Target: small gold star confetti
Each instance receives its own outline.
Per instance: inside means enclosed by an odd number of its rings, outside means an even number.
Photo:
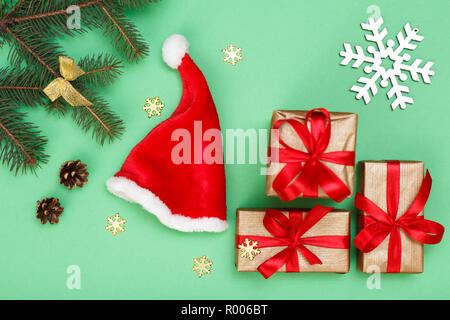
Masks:
[[[147,98],[145,104],[143,108],[144,111],[147,112],[149,118],[153,117],[154,116],[160,116],[163,108],[165,106],[162,102],[158,96],[157,97],[151,98]]]
[[[248,239],[245,239],[245,241],[237,247],[240,249],[240,256],[246,258],[250,260],[253,260],[255,256],[256,256],[262,252],[258,249],[258,242],[256,241],[252,241]]]
[[[193,266],[192,271],[194,271],[199,275],[197,276],[201,277],[206,274],[210,274],[211,272],[213,262],[208,259],[207,259],[205,255],[202,256],[198,258],[193,259],[194,262]]]
[[[117,212],[114,216],[107,217],[107,224],[105,228],[105,229],[109,231],[114,235],[116,235],[122,232],[125,232],[125,224],[127,220],[122,218]]]
[[[240,61],[243,59],[242,54],[242,49],[237,47],[234,47],[231,43],[227,48],[223,49],[222,52],[224,55],[224,61],[225,63],[229,63],[234,66]]]

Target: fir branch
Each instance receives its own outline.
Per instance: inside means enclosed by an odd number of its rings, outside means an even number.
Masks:
[[[85,57],[78,62],[78,66],[85,71],[85,74],[76,80],[74,84],[81,85],[87,88],[94,88],[103,87],[112,84],[118,77],[122,73],[121,69],[123,67],[120,60],[111,55],[107,54],[100,54],[95,57],[94,55]]]
[[[32,4],[37,0],[20,0],[16,6],[7,13],[11,15],[16,9],[20,8],[17,14],[18,16],[12,20],[16,23],[25,22],[59,16],[66,16],[68,15],[66,11],[69,6],[75,5],[82,9],[100,7],[105,4],[114,5],[117,7],[140,9],[147,5],[151,4],[153,2],[158,2],[158,0],[80,0],[76,1],[70,0],[48,1],[44,2],[40,7]]]
[[[2,68],[0,71],[0,98],[8,98],[16,104],[21,104],[27,106],[33,106],[40,105],[44,99],[44,95],[42,91],[44,87],[44,85],[37,75],[36,76],[34,71],[27,68],[23,69],[15,68]]]
[[[52,102],[48,99],[47,103],[45,106],[45,108],[49,114],[56,114],[58,117],[62,117],[66,115],[70,108],[70,105],[61,97]]]
[[[128,61],[132,61],[136,62],[141,58],[149,53],[149,49],[143,38],[139,33],[135,25],[125,17],[115,5],[109,5],[103,4],[102,9],[107,18],[103,22],[105,30],[104,33],[107,36],[111,36],[116,49],[124,53]]]
[[[13,17],[13,23],[28,24],[32,26],[35,30],[39,30],[40,33],[53,36],[63,34],[72,35],[87,31],[83,28],[79,29],[69,29],[67,26],[67,20],[69,16],[67,10],[69,7],[74,5],[81,9],[84,9],[81,16],[83,24],[89,29],[101,27],[101,24],[99,23],[101,14],[100,5],[103,2],[99,0],[82,0],[74,1],[70,0],[48,1],[42,1],[42,5],[38,6],[34,4],[35,0],[24,0],[26,1]]]
[[[18,0],[16,4],[13,6],[11,8],[8,12],[9,15],[10,13],[10,15],[14,13],[18,8],[20,8],[25,0]],[[11,2],[12,4],[12,1]]]
[[[40,135],[40,131],[30,123],[24,121],[25,114],[18,112],[8,99],[0,99],[0,159],[2,163],[10,168],[10,171],[15,171],[16,175],[21,169],[24,174],[28,171],[34,172],[40,163],[46,163],[48,157],[44,152],[47,141],[44,137]]]
[[[40,34],[30,28],[26,28],[18,25],[18,26],[10,28],[6,26],[5,30],[11,37],[6,39],[9,40],[11,47],[8,57],[11,63],[15,67],[19,67],[25,60],[30,69],[41,70],[43,68],[46,72],[41,74],[46,82],[48,82],[59,76],[59,56],[64,55],[65,54],[60,45],[56,44],[55,41],[44,37]]]
[[[93,103],[93,105],[88,107],[72,107],[73,113],[73,117],[76,123],[87,133],[92,128],[92,137],[99,143],[103,145],[105,141],[112,142],[117,137],[123,134],[125,128],[122,120],[110,110],[107,102],[103,99],[88,91],[80,90],[80,93]]]
[[[83,16],[83,22],[89,29],[92,27],[103,27],[105,35],[111,37],[116,48],[124,53],[128,61],[136,61],[149,53],[149,49],[143,38],[139,33],[134,24],[125,17],[121,11],[125,7],[129,7],[140,8],[152,2],[151,0],[94,0],[88,1],[84,0],[74,1],[67,0],[53,1],[42,1],[40,6],[34,4],[35,0],[24,0],[14,13],[6,12],[0,20],[0,29],[5,31],[25,48],[32,47],[23,38],[17,35],[17,30],[13,30],[13,26],[20,26],[20,29],[26,29],[33,34],[28,37],[31,42],[38,39],[43,36],[52,37],[61,34],[73,34],[72,30],[68,29],[66,24],[68,15],[66,9],[71,5],[76,5],[82,10]],[[33,55],[36,60],[42,65],[48,69],[43,63],[46,61],[39,60],[39,55]],[[78,30],[75,30],[83,33],[84,29]],[[32,52],[31,48],[26,51]],[[60,9],[62,5],[64,9]]]
[[[71,5],[77,5],[80,9],[101,4],[108,0],[93,0],[84,2],[80,1],[77,3],[72,3],[75,1],[67,0],[58,2],[56,1],[48,1],[41,7],[33,7],[32,2],[36,0],[25,0],[29,2],[28,11],[21,13],[24,15],[14,18],[15,23],[46,18],[61,15],[67,15],[66,9]],[[63,9],[59,8],[63,7]]]
[[[92,93],[89,89],[105,86],[112,83],[121,73],[121,61],[109,55],[87,56],[77,64],[86,72],[83,76],[72,82],[79,92],[94,104],[88,107],[71,107],[62,97],[51,103],[41,90],[59,75],[59,56],[66,55],[56,41],[56,37],[65,34],[74,35],[73,31],[82,32],[86,29],[70,30],[67,26],[67,8],[71,5],[77,5],[81,9],[83,26],[89,29],[96,27],[104,27],[104,35],[111,38],[116,48],[124,54],[129,61],[137,61],[150,51],[133,23],[126,18],[122,11],[125,8],[140,8],[154,1],[146,0],[22,0],[11,1],[0,0],[0,37],[11,46],[8,58],[12,65],[12,69],[0,69],[0,159],[18,173],[21,167],[23,172],[33,170],[42,162],[46,162],[47,156],[43,153],[46,141],[32,124],[23,121],[24,115],[16,110],[17,105],[34,105],[46,102],[47,112],[63,115],[70,109],[76,123],[85,131],[92,131],[92,137],[102,145],[106,140],[112,141],[124,132],[124,126],[122,120],[110,110],[106,101]],[[27,69],[20,68],[25,62]]]

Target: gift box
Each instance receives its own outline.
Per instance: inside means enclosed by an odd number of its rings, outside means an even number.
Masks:
[[[363,161],[358,165],[359,175],[359,183],[354,205],[359,209],[358,226],[359,232],[354,241],[355,246],[359,249],[357,257],[358,270],[367,273],[373,272],[404,273],[423,273],[423,243],[430,244],[435,244],[441,241],[444,229],[440,224],[424,219],[424,209],[431,187],[431,176],[427,173],[424,179],[424,163],[411,161]]]
[[[329,112],[325,109],[321,108],[308,111],[298,111],[278,110],[272,113],[269,154],[266,182],[266,195],[271,196],[278,196],[284,201],[289,201],[297,197],[330,198],[338,203],[346,198],[351,198],[354,188],[355,168],[354,164],[357,126],[357,114],[336,112]]]
[[[302,209],[237,209],[236,230],[236,267],[239,272],[252,272],[259,271],[266,279],[276,272],[314,272],[347,273],[349,269],[350,221],[350,212],[317,205],[309,211]]]

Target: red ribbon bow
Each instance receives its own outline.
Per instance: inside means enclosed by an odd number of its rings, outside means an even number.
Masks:
[[[317,197],[319,186],[334,201],[339,202],[346,198],[350,193],[349,189],[335,173],[321,161],[334,163],[342,165],[353,166],[355,161],[355,152],[351,151],[341,151],[324,153],[329,143],[331,131],[331,121],[329,113],[326,109],[321,108],[311,110],[307,113],[304,124],[294,119],[286,119],[278,120],[274,125],[274,129],[278,129],[284,122],[288,122],[294,129],[309,152],[304,152],[293,148],[287,145],[275,130],[279,143],[285,148],[271,148],[271,154],[274,155],[272,161],[278,163],[286,163],[273,182],[273,188],[278,194],[283,201],[289,201],[297,197],[301,194],[305,197]],[[311,133],[308,129],[307,124],[310,117],[311,119]]]
[[[410,207],[401,217],[397,219],[399,199],[400,195],[400,161],[387,161],[387,190],[386,194],[387,212],[384,211],[369,199],[359,193],[356,194],[355,202],[355,206],[369,215],[363,216],[363,229],[356,237],[354,241],[354,245],[363,252],[370,252],[380,245],[389,234],[390,236],[388,250],[387,268],[386,272],[391,273],[396,273],[400,272],[401,266],[401,257],[402,249],[401,244],[400,229],[417,241],[426,244],[436,244],[441,241],[444,231],[444,227],[438,223],[423,218],[425,217],[417,215],[423,210],[428,199],[431,188],[432,180],[428,170],[420,188],[418,195]]]
[[[345,249],[349,249],[349,236],[322,236],[306,237],[302,238],[302,236],[327,214],[334,208],[317,205],[303,218],[303,211],[289,211],[289,218],[285,216],[282,212],[272,209],[267,210],[263,220],[264,227],[275,237],[236,235],[236,249],[247,237],[253,241],[258,241],[258,248],[288,246],[286,248],[264,262],[257,269],[266,279],[270,277],[284,265],[286,265],[286,272],[299,272],[299,264],[297,250],[301,253],[306,260],[312,265],[317,264],[322,264],[321,260],[311,251],[304,245],[309,245],[328,248]]]

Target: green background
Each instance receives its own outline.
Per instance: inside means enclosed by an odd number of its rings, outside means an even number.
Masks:
[[[328,110],[359,113],[356,160],[400,159],[424,161],[433,178],[433,187],[425,212],[428,218],[449,226],[449,115],[449,43],[448,39],[450,2],[446,0],[422,1],[305,1],[283,0],[273,1],[251,0],[165,0],[141,11],[128,12],[151,46],[151,54],[138,64],[125,63],[124,73],[115,84],[99,91],[126,123],[127,131],[119,141],[100,147],[77,127],[69,116],[61,119],[40,109],[30,110],[30,120],[38,124],[49,139],[47,151],[51,156],[49,163],[40,168],[37,175],[15,176],[4,167],[0,166],[0,246],[0,298],[60,298],[65,299],[100,298],[191,299],[336,299],[344,298],[383,299],[450,298],[449,243],[447,235],[439,245],[425,246],[425,272],[419,275],[399,274],[381,275],[381,290],[370,290],[365,286],[368,276],[357,271],[355,265],[356,249],[351,249],[351,271],[347,274],[277,274],[265,281],[259,273],[237,273],[234,264],[234,234],[235,212],[237,207],[310,207],[317,203],[353,210],[352,239],[355,235],[355,212],[352,198],[337,205],[331,201],[298,199],[288,203],[265,196],[265,177],[259,174],[261,165],[226,165],[229,230],[219,234],[178,232],[165,227],[139,206],[115,197],[106,190],[105,181],[118,170],[130,150],[157,124],[168,117],[176,107],[182,92],[178,73],[166,66],[161,57],[161,48],[164,40],[173,33],[183,33],[191,43],[191,55],[205,74],[217,106],[222,128],[268,128],[272,112],[277,108],[302,109],[325,106]],[[345,42],[367,46],[360,23],[368,19],[367,7],[374,4],[379,6],[390,36],[394,37],[408,21],[426,37],[410,56],[435,62],[431,86],[407,80],[415,103],[404,110],[392,111],[383,88],[367,107],[348,90],[363,73],[362,69],[340,66],[339,54]],[[74,38],[67,38],[61,42],[70,56],[77,59],[87,54],[102,52],[118,53],[100,31],[96,30]],[[63,161],[80,158],[88,164],[89,182],[84,188],[70,191],[58,183],[58,169]],[[47,196],[59,197],[65,209],[58,225],[43,225],[34,217],[36,201]],[[166,105],[162,117],[148,119],[142,108],[146,97],[160,96]],[[205,254],[214,262],[213,273],[200,279],[191,271],[193,258]],[[235,66],[223,63],[221,50],[230,43],[242,48],[244,59]],[[116,213],[127,219],[126,231],[116,236],[105,230],[106,218]],[[81,267],[81,290],[66,289],[67,268],[70,264]],[[7,47],[1,49],[2,65],[6,65]]]

